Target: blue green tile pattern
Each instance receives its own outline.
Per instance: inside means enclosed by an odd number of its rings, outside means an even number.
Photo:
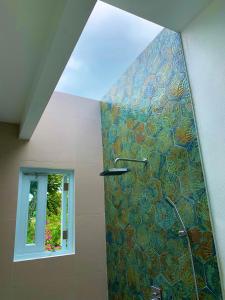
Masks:
[[[168,197],[175,202],[188,228],[194,254],[194,260],[197,276],[200,299],[221,299],[221,293],[217,262],[209,215],[207,199],[200,158],[189,83],[185,63],[180,35],[165,28],[137,59],[107,94],[101,104],[104,163],[104,168],[113,167],[113,158],[118,157],[140,158],[147,157],[150,162],[147,168],[140,164],[120,162],[120,166],[129,166],[133,171],[122,176],[112,177],[105,177],[105,196],[107,239],[107,252],[109,300],[150,300],[150,285],[156,285],[163,289],[163,300],[195,299],[194,286],[186,239],[178,237],[180,226],[174,211],[164,198]]]

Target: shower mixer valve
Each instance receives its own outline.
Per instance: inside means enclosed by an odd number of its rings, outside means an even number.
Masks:
[[[162,300],[162,289],[158,287],[152,286],[151,287],[151,292],[152,292],[150,300]]]

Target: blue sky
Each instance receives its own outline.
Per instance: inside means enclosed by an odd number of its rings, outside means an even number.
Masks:
[[[62,92],[89,98],[100,100],[115,82],[131,64],[135,59],[148,45],[163,28],[155,24],[100,1],[97,1],[96,5],[69,60],[55,90]]]

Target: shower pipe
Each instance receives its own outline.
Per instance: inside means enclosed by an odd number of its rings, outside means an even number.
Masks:
[[[115,158],[114,162],[115,164],[119,161],[126,161],[133,162],[144,163],[146,165],[148,164],[148,160],[147,158],[143,158],[142,160],[135,159],[123,158],[116,157],[118,158]]]
[[[179,212],[176,206],[173,201],[172,201],[167,197],[166,199],[168,203],[172,206],[175,211],[180,222],[182,226],[182,230],[180,232],[179,230],[179,235],[182,236],[186,236],[188,244],[188,248],[190,256],[192,270],[194,282],[196,295],[196,299],[199,300],[198,288],[197,284],[195,268],[194,266],[192,250],[189,236],[186,228]]]

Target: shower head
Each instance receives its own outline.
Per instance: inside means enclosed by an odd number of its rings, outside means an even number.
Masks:
[[[131,171],[129,170],[131,169],[125,168],[112,168],[110,169],[105,170],[99,174],[101,175],[99,176],[115,176],[124,174]]]

